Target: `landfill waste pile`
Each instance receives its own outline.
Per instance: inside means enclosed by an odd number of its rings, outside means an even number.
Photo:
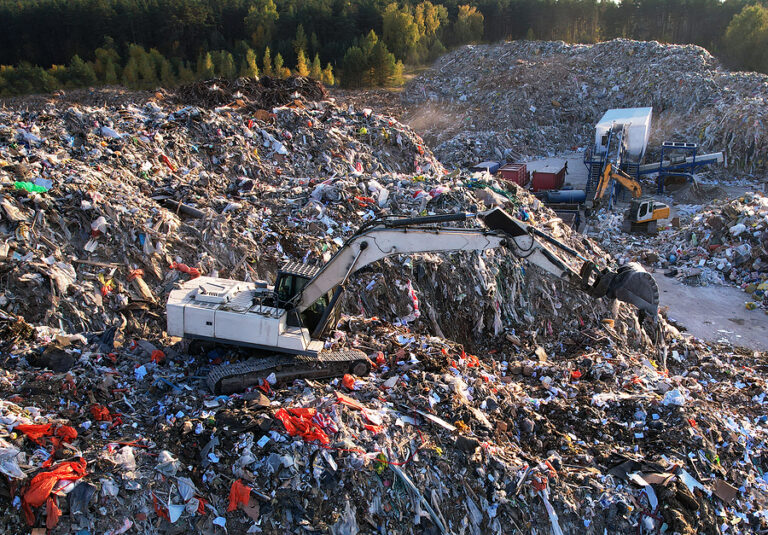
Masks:
[[[30,107],[21,99],[0,110],[0,473],[1,532],[34,534],[227,533],[431,533],[753,533],[768,529],[768,470],[765,356],[727,345],[709,345],[683,335],[663,319],[641,323],[633,307],[592,299],[502,251],[394,257],[367,267],[350,279],[341,321],[327,338],[327,348],[364,350],[374,368],[370,376],[274,384],[227,396],[213,396],[204,381],[210,367],[247,357],[247,352],[221,346],[193,355],[186,342],[164,335],[164,303],[175,283],[202,275],[271,281],[284,260],[321,264],[364,223],[386,214],[473,212],[500,205],[605,267],[615,263],[594,241],[575,234],[525,190],[505,190],[487,177],[447,173],[420,137],[391,117],[325,100],[303,81],[272,88],[251,80],[229,87],[215,80],[170,93],[138,94],[133,102],[92,94],[84,105],[56,96]]]
[[[730,284],[743,289],[747,294],[745,304],[748,309],[762,308],[768,310],[768,196],[759,192],[750,192],[731,200],[721,200],[705,205],[676,205],[680,225],[663,228],[655,235],[632,235],[621,232],[623,216],[620,212],[601,211],[597,215],[591,235],[607,250],[613,253],[620,263],[635,261],[664,270],[665,275],[676,278],[689,285]]]
[[[594,142],[594,124],[608,108],[654,107],[654,126],[650,146],[657,147],[665,140],[696,142],[705,150],[724,151],[730,164],[751,171],[765,168],[768,149],[768,75],[727,71],[703,48],[692,45],[668,45],[652,42],[618,39],[593,45],[567,44],[563,42],[518,41],[489,45],[467,45],[442,57],[428,70],[408,83],[401,98],[409,111],[404,121],[422,134],[443,164],[467,166],[491,158],[507,159],[515,152],[530,156],[549,156],[575,148],[590,148]]]

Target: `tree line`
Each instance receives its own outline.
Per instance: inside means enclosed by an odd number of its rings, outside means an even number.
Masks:
[[[762,52],[768,42],[768,8],[751,0],[464,0],[432,1],[355,0],[24,0],[0,0],[0,16],[4,29],[0,33],[0,96],[100,84],[121,84],[135,88],[169,86],[211,76],[302,75],[348,87],[400,84],[405,66],[429,63],[452,47],[467,43],[508,39],[539,39],[589,43],[618,37],[702,45],[725,60],[730,67],[768,72],[768,55]]]

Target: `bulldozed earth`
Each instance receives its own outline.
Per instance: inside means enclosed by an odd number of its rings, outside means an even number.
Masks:
[[[477,212],[497,205],[556,238],[603,268],[638,259],[668,270],[670,258],[645,258],[665,244],[615,242],[609,215],[593,237],[575,233],[530,193],[463,170],[462,164],[493,154],[544,155],[583,144],[600,108],[661,103],[661,127],[704,132],[701,145],[727,146],[737,179],[763,177],[765,76],[727,73],[703,49],[616,40],[591,47],[529,42],[457,49],[397,94],[331,93],[310,79],[214,80],[169,91],[137,93],[108,89],[15,99],[0,108],[0,473],[3,533],[334,533],[462,533],[759,533],[768,529],[766,354],[690,336],[663,311],[655,323],[627,304],[596,300],[504,251],[390,257],[352,275],[343,298],[341,320],[325,341],[329,350],[362,350],[373,363],[371,375],[325,381],[299,380],[226,396],[211,395],[204,378],[215,365],[249,358],[248,351],[222,347],[194,353],[187,342],[165,335],[164,301],[177,282],[204,275],[271,282],[285,260],[321,265],[361,226],[381,216]],[[750,263],[765,259],[763,197],[757,194],[732,206],[729,216],[748,230]],[[740,283],[753,271],[734,265],[721,282]],[[671,236],[689,245],[695,215]],[[601,79],[583,70],[600,63],[618,71]],[[440,109],[445,122],[424,124],[425,108]],[[634,73],[653,73],[653,84],[640,85]],[[694,89],[684,94],[677,90],[682,78]]]

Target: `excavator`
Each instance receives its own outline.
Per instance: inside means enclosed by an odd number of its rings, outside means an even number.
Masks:
[[[324,351],[324,335],[339,319],[339,300],[350,277],[361,268],[387,256],[427,252],[480,251],[503,247],[518,257],[538,266],[552,276],[568,282],[595,298],[607,297],[629,303],[655,319],[658,311],[659,294],[655,279],[638,264],[628,264],[615,271],[600,269],[573,249],[545,233],[511,216],[500,208],[476,214],[461,213],[416,217],[387,217],[368,222],[352,235],[328,262],[319,267],[293,262],[282,265],[272,286],[263,280],[248,282],[203,276],[179,283],[170,293],[167,305],[167,331],[169,335],[210,343],[240,346],[258,350],[263,356],[214,367],[207,376],[207,384],[214,393],[228,394],[262,384],[269,375],[271,382],[284,382],[299,378],[330,378],[350,373],[362,377],[370,372],[370,361],[360,350]],[[549,244],[571,258],[584,261],[578,273],[544,244]],[[480,221],[481,227],[446,227],[442,223]]]
[[[598,201],[604,197],[612,180],[615,180],[629,190],[634,198],[625,214],[625,218],[622,227],[625,232],[637,232],[656,233],[659,220],[668,218],[670,214],[670,207],[664,203],[650,198],[640,199],[642,192],[642,186],[628,174],[608,161],[603,171],[595,193],[595,200]]]

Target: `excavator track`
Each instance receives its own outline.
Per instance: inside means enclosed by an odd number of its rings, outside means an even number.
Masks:
[[[215,394],[229,394],[244,391],[247,387],[260,385],[273,372],[278,383],[290,382],[296,379],[312,378],[317,379],[337,377],[349,373],[359,376],[366,376],[370,371],[370,362],[365,354],[358,350],[335,351],[337,352],[323,351],[316,356],[294,355],[273,355],[265,357],[253,358],[241,362],[216,366],[211,370],[206,379],[209,389]]]

